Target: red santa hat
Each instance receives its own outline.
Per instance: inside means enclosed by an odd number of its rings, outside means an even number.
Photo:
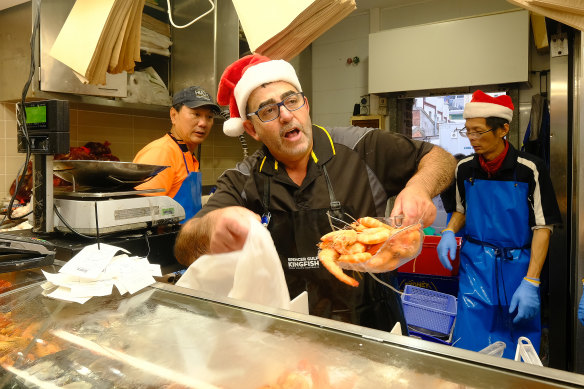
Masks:
[[[289,83],[295,87],[298,91],[302,91],[298,78],[294,69],[291,64],[283,60],[272,60],[267,57],[259,55],[248,55],[236,61],[227,67],[221,77],[218,88],[217,102],[221,105],[229,105],[230,117],[224,124],[223,129],[224,133],[229,136],[238,136],[244,133],[243,121],[247,118],[241,118],[241,114],[245,115],[248,98],[255,89],[262,84],[279,81],[284,81]]]
[[[514,106],[510,96],[506,95],[502,95],[497,97],[493,97],[479,90],[478,90],[473,93],[471,101],[465,105],[463,116],[464,119],[480,117],[484,118],[491,117],[497,117],[505,119],[511,122],[513,115]]]

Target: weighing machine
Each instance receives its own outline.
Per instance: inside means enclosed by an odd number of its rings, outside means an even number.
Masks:
[[[24,102],[25,121],[18,124],[18,151],[33,157],[33,230],[14,233],[29,238],[41,237],[55,245],[57,259],[67,261],[88,244],[92,244],[96,240],[124,248],[136,255],[148,255],[150,262],[175,266],[179,265],[173,255],[174,240],[179,229],[178,222],[185,218],[184,208],[170,197],[150,195],[163,189],[136,191],[134,187],[148,180],[167,167],[114,161],[78,160],[54,160],[54,154],[69,154],[69,106],[67,101],[57,100]],[[65,187],[53,187],[53,173],[71,184]],[[16,105],[20,113],[21,104]]]
[[[46,100],[24,103],[25,123],[18,123],[18,152],[33,154],[33,211],[35,232],[48,233],[58,230],[62,232],[93,236],[146,228],[164,224],[173,224],[183,220],[185,216],[184,209],[174,200],[166,196],[142,196],[163,190],[134,191],[134,187],[148,180],[166,168],[166,166],[149,165],[112,161],[78,160],[55,161],[52,155],[69,153],[69,108],[67,100]],[[53,188],[53,173],[70,183],[68,187]],[[18,110],[22,109],[19,103]]]
[[[165,224],[175,224],[185,218],[185,212],[180,204],[168,196],[143,196],[147,194],[161,192],[163,189],[133,190],[133,187],[146,181],[166,168],[166,166],[148,165],[123,162],[83,160],[59,160],[53,162],[54,173],[59,177],[71,183],[70,187],[54,189],[54,209],[57,216],[54,220],[54,229],[64,232],[72,231],[91,236],[137,230]]]

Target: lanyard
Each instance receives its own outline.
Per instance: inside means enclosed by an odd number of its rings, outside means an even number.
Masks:
[[[268,228],[267,227],[271,218],[271,213],[269,212],[270,190],[270,177],[268,176],[269,177],[265,177],[264,184],[264,191],[263,206],[264,208],[263,213],[261,217],[261,223],[264,227]]]

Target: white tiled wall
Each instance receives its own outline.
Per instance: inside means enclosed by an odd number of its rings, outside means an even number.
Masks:
[[[70,109],[70,143],[72,147],[82,146],[89,141],[102,142],[108,141],[113,155],[117,156],[121,161],[131,162],[138,151],[149,142],[162,136],[170,129],[171,123],[168,115],[157,113],[152,116],[144,116],[74,109]],[[243,157],[242,147],[238,139],[228,137],[222,133],[222,123],[216,123],[202,147],[201,169],[203,180],[203,185],[213,185],[220,174],[226,169],[234,167]],[[0,103],[0,201],[9,197],[9,189],[24,161],[24,155],[17,152],[15,103]],[[260,145],[251,138],[246,136],[250,154],[254,152]]]
[[[311,110],[313,123],[326,126],[344,126],[348,125],[353,112],[354,104],[359,103],[360,96],[367,94],[369,13],[362,13],[349,16],[322,35],[312,45],[312,62],[313,100],[311,104]],[[357,65],[347,63],[347,58],[359,57],[360,61]]]
[[[15,104],[0,104],[0,200],[7,196],[10,186],[24,160],[23,154],[17,153],[16,132],[16,125]]]

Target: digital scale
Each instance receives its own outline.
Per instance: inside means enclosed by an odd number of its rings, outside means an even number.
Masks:
[[[67,101],[57,100],[25,102],[26,128],[20,123],[18,130],[18,152],[27,152],[28,147],[33,157],[33,232],[49,233],[55,231],[95,236],[138,230],[166,224],[176,224],[185,218],[184,208],[169,196],[143,196],[162,191],[162,189],[139,191],[132,189],[137,185],[146,181],[167,167],[112,161],[78,160],[54,160],[53,155],[69,153],[69,106]],[[53,173],[72,185],[65,190],[53,186]]]
[[[177,202],[168,196],[146,195],[164,191],[160,189],[134,190],[135,186],[145,182],[166,168],[162,166],[113,161],[79,160],[54,160],[53,165],[53,173],[62,179],[71,183],[70,187],[63,188],[55,187],[54,196],[55,213],[54,226],[58,231],[68,232],[72,229],[82,234],[94,236],[124,231],[129,231],[147,228],[164,224],[175,224],[185,218],[184,208]]]
[[[183,208],[178,202],[167,196],[142,196],[142,194],[162,191],[161,189],[108,192],[55,192],[54,204],[60,216],[54,218],[55,222],[54,226],[56,230],[68,233],[73,229],[81,234],[93,236],[138,230],[166,224],[176,224],[185,219],[185,213]]]

